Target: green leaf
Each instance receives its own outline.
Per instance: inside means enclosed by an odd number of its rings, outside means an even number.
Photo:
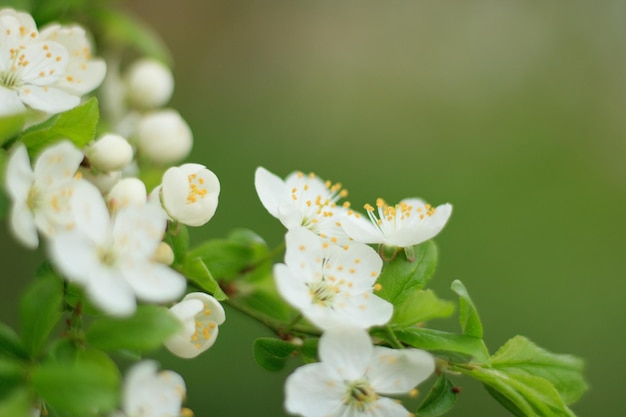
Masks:
[[[446,413],[454,407],[457,399],[457,394],[453,391],[455,387],[445,374],[441,374],[438,378],[426,397],[417,410],[417,417],[437,417]]]
[[[109,42],[130,46],[134,48],[143,55],[159,60],[171,67],[173,61],[170,53],[165,44],[154,30],[136,18],[117,10],[100,8],[93,15],[101,26],[100,32],[104,34]]]
[[[395,305],[398,305],[408,298],[412,290],[423,288],[433,274],[435,270],[437,262],[437,247],[433,241],[428,241],[413,247],[415,258],[412,262],[407,259],[404,251],[400,252],[392,261],[385,262],[380,276],[377,282],[382,286],[381,290],[377,292],[377,295]]]
[[[59,414],[66,415],[70,417],[81,417],[92,415],[96,411],[103,415],[112,410],[117,406],[119,398],[120,376],[115,365],[100,354],[87,351],[80,355],[74,363],[65,363],[47,362],[35,368],[32,373],[32,383],[35,390],[48,405]]]
[[[300,348],[300,352],[305,363],[312,363],[318,361],[318,350],[319,338],[309,338],[305,340]]]
[[[479,338],[483,338],[483,329],[481,321],[477,311],[464,285],[459,280],[455,280],[452,284],[451,288],[459,297],[459,319],[463,333],[467,335]]]
[[[549,381],[542,377],[520,373],[511,373],[495,369],[476,367],[472,369],[460,369],[464,374],[482,382],[490,394],[508,410],[519,417],[575,417],[574,413],[566,406],[556,389]]]
[[[177,269],[191,281],[201,289],[213,295],[217,300],[222,301],[228,298],[225,293],[224,293],[208,268],[201,258],[188,256],[185,260],[184,264]]]
[[[454,312],[455,306],[453,302],[442,300],[437,297],[432,290],[420,290],[411,290],[406,299],[395,307],[393,316],[391,320],[391,325],[398,327],[406,327],[411,326],[417,323],[425,322],[435,318],[441,318],[450,316]]]
[[[26,387],[16,388],[5,398],[0,399],[0,417],[31,417],[34,402],[28,389]]]
[[[32,356],[38,355],[46,340],[56,324],[61,317],[62,313],[63,286],[62,281],[52,273],[48,273],[38,278],[27,290],[23,296],[20,305],[20,314],[21,332],[22,340],[27,352]]]
[[[0,117],[0,145],[2,145],[10,139],[18,135],[21,131],[24,125],[25,119],[25,113],[21,113],[17,114],[3,117]]]
[[[552,353],[537,346],[523,336],[516,336],[505,343],[492,357],[491,361],[492,367],[511,375],[517,373],[542,377],[552,383],[565,403],[570,404],[579,399],[588,388],[582,373],[585,363],[580,359],[570,355]]]
[[[23,359],[28,359],[28,354],[24,348],[20,339],[13,329],[3,323],[0,323],[0,357]]]
[[[239,243],[226,240],[211,240],[194,249],[189,252],[189,257],[194,258],[200,258],[211,272],[212,275],[218,280],[231,280],[235,277],[252,262],[254,252],[252,247]]]
[[[465,363],[470,362],[482,364],[489,363],[489,355],[482,339],[466,335],[450,333],[437,330],[421,328],[411,328],[395,330],[396,337],[402,342],[414,347],[428,351],[439,357],[458,363]],[[384,333],[382,333],[376,336],[384,338]]]
[[[169,230],[165,237],[164,241],[171,246],[174,256],[174,265],[182,265],[187,255],[189,248],[189,232],[187,227],[182,224],[178,224],[175,228],[175,230]]]
[[[167,308],[153,305],[140,305],[133,316],[124,318],[115,318],[107,317],[99,319],[93,322],[87,331],[86,338],[89,345],[106,351],[121,350],[130,350],[142,352],[147,352],[159,348],[166,339],[180,330],[180,322]]]
[[[86,145],[94,138],[97,124],[99,119],[99,111],[97,99],[93,97],[83,104],[72,109],[54,116],[42,123],[31,127],[22,133],[18,139],[25,144],[31,156],[36,154],[46,147],[61,140],[70,140],[78,149],[82,148]]]
[[[258,338],[254,341],[253,350],[254,358],[259,365],[265,369],[271,371],[278,371],[284,368],[289,357],[297,350],[297,346],[293,344],[283,340],[271,338]]]
[[[23,364],[14,360],[4,359],[6,358],[0,358],[0,400],[5,397],[18,386],[21,381],[25,379],[26,372]]]

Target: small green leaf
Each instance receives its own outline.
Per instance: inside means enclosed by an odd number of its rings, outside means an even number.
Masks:
[[[446,413],[454,407],[457,399],[457,394],[453,390],[455,387],[445,374],[441,374],[438,378],[426,397],[417,410],[417,417],[437,417]]]
[[[383,288],[377,292],[377,295],[395,305],[399,305],[410,296],[411,290],[423,288],[433,274],[435,270],[437,262],[437,247],[433,241],[428,241],[413,247],[415,258],[412,262],[407,259],[404,251],[400,252],[392,261],[385,262],[380,276],[377,281]]]
[[[412,290],[406,299],[395,307],[393,316],[390,324],[397,327],[406,327],[411,326],[417,323],[425,322],[435,318],[441,318],[450,316],[454,311],[455,306],[453,302],[442,300],[437,297],[432,290]]]
[[[451,288],[459,297],[459,319],[463,333],[467,335],[479,338],[483,338],[483,329],[481,321],[477,311],[464,285],[459,280],[455,280],[452,284]]]
[[[18,113],[20,114],[9,115],[11,116],[0,117],[0,145],[2,145],[8,140],[18,135],[21,131],[24,125],[25,119],[25,113]]]
[[[318,361],[318,350],[319,338],[309,338],[305,340],[300,348],[300,352],[305,363],[312,363]]]
[[[231,280],[235,277],[252,262],[254,252],[252,247],[245,244],[220,239],[208,241],[200,246],[195,248],[189,252],[189,257],[194,258],[200,258],[211,272],[212,275],[218,280]]]
[[[395,331],[396,336],[400,341],[413,347],[422,349],[430,352],[437,356],[459,363],[465,363],[469,362],[485,364],[489,362],[489,355],[482,339],[466,335],[450,333],[431,329],[419,328],[412,328],[400,329]],[[377,336],[384,338],[384,332]]]
[[[106,351],[121,350],[130,350],[142,352],[147,352],[159,348],[166,339],[180,330],[180,322],[167,308],[150,305],[140,305],[133,316],[125,318],[115,318],[107,317],[99,319],[93,322],[86,333],[86,341],[92,346]]]
[[[20,339],[13,329],[3,323],[0,323],[0,357],[23,359],[27,359],[28,355],[22,344]]]
[[[14,390],[25,377],[26,372],[23,364],[15,360],[11,360],[3,358],[0,358],[0,399],[7,397],[10,392]]]
[[[120,377],[116,367],[109,359],[108,364],[102,355],[85,353],[78,357],[74,363],[65,363],[47,362],[35,368],[32,373],[32,383],[35,390],[48,405],[59,414],[71,417],[81,417],[92,415],[95,411],[103,415],[117,407],[119,397]]]
[[[547,379],[537,376],[519,373],[511,373],[495,369],[476,367],[470,370],[460,369],[464,374],[480,381],[484,384],[490,394],[506,408],[518,417],[575,417],[574,413],[565,405],[555,387]]]
[[[23,343],[28,353],[32,356],[38,355],[50,333],[62,315],[63,284],[61,280],[51,273],[39,277],[27,290],[23,296],[20,305],[20,312],[21,334]]]
[[[0,399],[0,417],[31,417],[34,403],[29,390],[25,387],[17,387],[5,398]]]
[[[189,248],[189,232],[187,227],[182,224],[178,224],[173,230],[169,230],[165,237],[164,241],[171,246],[174,256],[174,264],[179,265],[183,264],[188,252]]]
[[[208,268],[201,258],[189,256],[185,260],[184,264],[177,269],[191,281],[201,289],[213,295],[217,300],[222,301],[228,298],[225,293],[224,293]]]
[[[269,338],[258,338],[254,341],[253,348],[254,357],[258,364],[265,369],[271,371],[277,371],[282,370],[285,366],[288,358],[297,350],[297,346],[291,343],[279,339]]]
[[[21,134],[18,139],[25,144],[31,156],[37,154],[44,148],[63,139],[70,140],[78,149],[82,148],[86,145],[94,138],[97,124],[99,119],[99,111],[97,99],[93,97],[83,104],[72,109],[54,116],[42,123],[31,127]]]
[[[587,385],[582,374],[584,363],[581,359],[570,355],[552,353],[537,346],[523,336],[516,336],[505,343],[492,357],[491,363],[493,368],[503,371],[509,374],[520,373],[542,377],[551,382],[559,393],[565,404],[570,404],[578,400],[587,389]]]
[[[154,30],[134,17],[117,10],[111,9],[98,8],[97,13],[93,13],[93,17],[97,19],[98,23],[102,26],[100,31],[106,35],[108,41],[114,43],[131,46],[143,55],[159,60],[171,67],[172,58],[170,53],[165,44]]]

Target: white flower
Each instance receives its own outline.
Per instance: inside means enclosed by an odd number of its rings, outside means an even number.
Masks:
[[[136,364],[127,371],[124,383],[122,399],[122,409],[126,417],[178,417],[185,411],[180,409],[186,394],[185,382],[180,375],[172,371],[165,371],[157,372],[158,367],[156,362],[151,360],[145,360]]]
[[[369,222],[360,216],[349,216],[343,223],[344,230],[355,241],[370,244],[374,243],[405,248],[421,243],[432,238],[440,232],[450,217],[452,209],[451,204],[444,204],[435,208],[419,199],[406,199],[392,207],[388,205],[380,198],[376,201],[377,209],[368,204],[364,205],[370,220]]]
[[[340,183],[333,184],[329,181],[325,182],[313,174],[306,175],[301,172],[295,172],[291,174],[284,180],[259,166],[255,173],[255,185],[257,193],[261,202],[271,215],[277,218],[289,230],[302,226],[306,227],[322,237],[328,237],[343,240],[347,238],[341,226],[344,217],[349,212],[347,202],[340,206],[336,205],[339,199],[347,196],[347,190],[343,189]]]
[[[91,60],[89,48],[84,31],[77,27],[66,29],[55,26],[39,33],[35,23],[30,15],[10,9],[1,9],[0,14],[0,115],[12,114],[19,109],[25,110],[25,106],[48,113],[56,113],[68,110],[79,104],[81,95],[97,87],[105,75],[105,63],[100,60]]]
[[[142,181],[137,178],[130,177],[119,180],[111,189],[107,195],[106,199],[111,213],[130,206],[141,207],[147,203],[147,193],[145,185]]]
[[[94,304],[109,314],[123,316],[132,314],[136,308],[135,297],[148,302],[160,303],[172,301],[180,297],[186,288],[186,281],[181,275],[168,267],[152,259],[164,233],[166,222],[161,209],[147,204],[142,207],[128,207],[117,211],[113,219],[110,218],[103,197],[94,186],[86,182],[82,182],[76,187],[72,201],[74,213],[75,229],[59,234],[49,242],[50,258],[62,274],[85,288],[86,293]]]
[[[161,185],[151,194],[158,196],[163,207],[169,216],[180,223],[192,226],[201,226],[208,222],[213,216],[217,208],[220,189],[220,184],[216,175],[201,164],[188,163],[180,166],[170,168],[164,173]]]
[[[71,227],[73,222],[69,199],[78,181],[73,178],[83,158],[83,154],[69,142],[63,141],[45,149],[36,159],[33,171],[25,146],[20,145],[14,150],[7,163],[6,179],[7,191],[13,202],[10,221],[11,228],[16,238],[29,248],[36,248],[39,242],[37,234],[37,229],[45,236],[51,236],[63,228]]]
[[[140,119],[137,129],[137,144],[140,154],[153,162],[164,165],[178,162],[187,156],[192,146],[192,133],[187,123],[183,120],[179,113],[171,109],[167,109],[148,114]]]
[[[373,294],[375,282],[382,268],[382,260],[374,250],[365,244],[355,244],[342,246],[329,244],[320,239],[312,232],[302,227],[288,231],[286,235],[286,247],[285,264],[274,265],[274,274],[279,292],[286,301],[301,311],[304,316],[315,325],[323,329],[327,329],[340,324],[346,324],[362,328],[385,324],[393,315],[393,306],[388,302]]]
[[[174,81],[173,76],[169,68],[160,62],[152,59],[140,59],[132,64],[128,70],[125,79],[126,79],[127,95],[131,103],[140,108],[154,108],[162,106],[171,98],[174,87]]]
[[[192,358],[205,351],[213,345],[218,335],[218,326],[222,324],[225,320],[225,311],[219,302],[213,297],[207,294],[199,292],[186,294],[182,301],[173,306],[170,310],[183,324],[183,330],[166,341],[165,346],[174,354],[183,358]]]
[[[308,417],[408,417],[412,415],[401,404],[390,398],[379,396],[379,394],[407,394],[418,384],[426,379],[436,369],[433,357],[426,352],[415,349],[406,349],[396,350],[372,345],[368,334],[363,330],[342,326],[327,330],[321,337],[319,345],[319,354],[321,362],[302,366],[287,378],[285,389],[286,393],[285,406],[288,412]]]
[[[101,172],[97,172],[89,168],[81,167],[79,171],[82,176],[82,178],[96,186],[100,191],[101,193],[105,194],[109,192],[120,180],[122,176],[122,171]]]
[[[119,135],[110,133],[102,136],[94,141],[85,148],[85,154],[93,166],[97,169],[105,172],[120,171],[128,165],[133,160],[133,150],[131,146],[125,138]]]

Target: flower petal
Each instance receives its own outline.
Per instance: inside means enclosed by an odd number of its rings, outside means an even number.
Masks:
[[[321,417],[334,416],[335,411],[339,409],[342,405],[346,387],[341,378],[332,367],[324,363],[314,363],[299,367],[298,369],[287,378],[285,385],[285,408],[289,413],[298,414],[308,417]]]
[[[91,271],[101,267],[94,244],[89,238],[79,231],[69,231],[71,232],[62,233],[52,238],[49,243],[48,247],[50,259],[59,270],[70,280],[85,284],[91,279]]]
[[[301,309],[305,308],[312,303],[310,292],[303,278],[296,276],[291,272],[290,268],[283,264],[275,264],[273,270],[276,283],[277,289],[281,296],[290,304],[296,308]]]
[[[136,304],[135,297],[131,288],[121,275],[119,270],[112,269],[102,266],[89,270],[89,280],[86,284],[86,292],[93,304],[100,308],[105,312],[114,316],[130,316],[136,311]]]
[[[437,207],[434,214],[421,222],[413,224],[406,228],[400,229],[394,234],[387,236],[386,243],[395,246],[403,247],[412,246],[426,241],[436,236],[443,228],[447,222],[452,212],[452,206],[448,203]]]
[[[9,195],[15,202],[20,202],[25,203],[32,184],[34,181],[34,175],[32,171],[28,154],[26,147],[22,143],[13,150],[6,167],[6,184]]]
[[[287,187],[282,179],[262,167],[258,167],[255,172],[255,186],[259,199],[268,212],[273,216],[278,218],[278,206],[282,203],[287,203],[288,192]]]
[[[18,92],[0,85],[0,117],[5,116],[9,116],[21,113],[25,111],[26,109],[19,97]]]
[[[341,223],[343,229],[348,236],[357,242],[367,244],[379,244],[384,242],[385,238],[380,229],[373,224],[368,220],[367,220],[361,215],[357,216],[354,214],[345,217]]]
[[[374,347],[374,353],[368,371],[368,378],[375,391],[384,394],[399,394],[406,393],[414,387],[429,377],[435,371],[435,363],[433,357],[427,352],[416,349],[408,349],[398,350],[382,347]]]
[[[60,113],[71,109],[77,106],[80,102],[80,98],[76,96],[67,93],[59,89],[45,86],[28,85],[19,88],[18,93],[21,101],[34,109],[49,113]]]
[[[65,140],[47,148],[38,156],[34,164],[34,172],[36,184],[43,189],[49,187],[58,185],[73,178],[79,166],[83,159],[83,153],[79,150],[70,142]]]
[[[336,326],[325,331],[320,339],[319,346],[319,355],[322,362],[331,367],[337,370],[343,379],[350,381],[359,379],[364,376],[367,366],[371,359],[373,347],[368,333],[364,330],[356,327]]]
[[[18,203],[13,206],[11,210],[10,225],[10,229],[17,240],[18,240],[28,248],[33,249],[37,248],[39,241],[36,227],[32,213],[24,203]]]
[[[150,302],[159,303],[173,301],[180,297],[184,292],[186,288],[186,282],[183,276],[178,273],[167,266],[157,263],[146,263],[148,262],[134,265],[130,264],[125,264],[121,267],[121,271],[126,280],[138,298]]]
[[[384,397],[380,397],[377,401],[374,402],[366,412],[365,416],[378,417],[410,417],[415,414],[410,413],[407,409],[395,400],[388,398]]]

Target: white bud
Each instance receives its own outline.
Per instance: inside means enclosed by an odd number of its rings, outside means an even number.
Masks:
[[[79,171],[83,178],[87,180],[93,184],[99,189],[101,193],[105,194],[109,192],[114,185],[120,180],[121,176],[121,172],[119,171],[97,173],[93,173],[91,170],[84,168],[80,168]]]
[[[143,182],[136,178],[125,178],[118,181],[109,192],[107,196],[107,203],[112,214],[116,211],[130,206],[141,207],[146,204],[147,198],[147,193],[146,188]]]
[[[220,189],[220,184],[216,175],[202,165],[190,163],[168,169],[163,176],[162,183],[160,189],[162,206],[171,218],[181,223],[191,226],[201,226],[212,218],[217,208]]]
[[[170,69],[158,61],[150,59],[142,59],[133,63],[126,74],[127,93],[130,103],[140,108],[149,109],[159,107],[168,102],[172,95],[174,87],[174,79]]]
[[[133,160],[133,150],[131,146],[125,138],[116,134],[105,134],[90,144],[85,150],[85,154],[93,166],[100,171],[108,172],[121,170]]]
[[[174,261],[175,257],[171,246],[164,242],[160,242],[156,249],[155,253],[153,257],[155,261],[165,265],[171,265]]]
[[[137,145],[141,154],[153,162],[165,165],[179,161],[186,157],[191,149],[192,143],[192,134],[188,125],[176,111],[171,109],[150,113],[140,120],[137,133]]]

